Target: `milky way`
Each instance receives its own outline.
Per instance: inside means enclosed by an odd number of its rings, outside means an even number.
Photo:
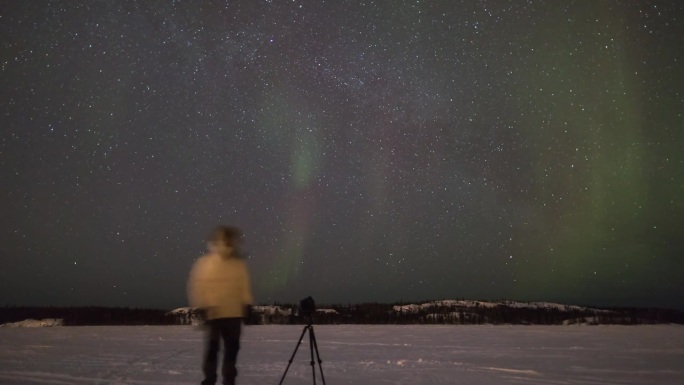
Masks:
[[[148,1],[4,2],[0,8],[2,95],[1,167],[0,304],[97,305],[172,307],[183,305],[188,266],[203,252],[206,233],[219,222],[244,228],[256,297],[260,302],[291,301],[309,294],[324,302],[393,301],[463,297],[550,300],[595,304],[684,306],[684,182],[683,3],[676,1],[623,2],[567,1],[273,1],[234,2]]]

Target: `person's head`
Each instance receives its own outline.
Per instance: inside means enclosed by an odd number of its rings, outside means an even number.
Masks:
[[[219,254],[225,257],[232,256],[239,256],[239,247],[242,240],[242,234],[239,228],[231,226],[217,226],[211,233],[208,239],[208,248],[210,252]]]

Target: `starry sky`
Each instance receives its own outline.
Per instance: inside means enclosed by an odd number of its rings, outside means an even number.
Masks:
[[[294,301],[311,294],[320,302],[405,301],[445,298],[549,300],[583,304],[684,306],[684,40],[681,33],[684,5],[681,1],[291,1],[1,1],[0,6],[1,125],[0,148],[0,305],[89,305],[175,307],[185,305],[185,283],[190,265],[204,252],[207,233],[218,223],[239,225],[244,231],[255,294],[259,302]]]

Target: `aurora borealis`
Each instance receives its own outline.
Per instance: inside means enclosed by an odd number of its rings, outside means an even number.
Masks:
[[[190,265],[204,250],[204,237],[216,223],[235,224],[245,231],[255,294],[260,302],[292,301],[311,294],[321,302],[393,301],[450,298],[549,300],[601,305],[684,306],[684,41],[678,31],[684,18],[684,3],[673,1],[272,1],[125,1],[4,2],[0,7],[2,91],[1,176],[0,305],[62,305],[175,306],[184,304],[185,279]]]

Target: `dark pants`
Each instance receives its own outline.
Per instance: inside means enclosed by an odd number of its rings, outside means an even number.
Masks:
[[[237,376],[236,361],[239,349],[241,329],[241,318],[223,318],[206,321],[209,329],[208,335],[207,348],[204,355],[203,370],[205,378],[201,385],[213,385],[217,382],[218,355],[221,339],[224,341],[225,349],[223,358],[222,373],[224,384],[231,385],[235,383],[235,377]]]

